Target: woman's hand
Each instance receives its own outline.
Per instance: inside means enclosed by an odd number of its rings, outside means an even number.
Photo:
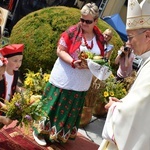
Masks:
[[[114,97],[109,97],[109,102],[105,105],[105,109],[107,109],[108,110],[111,106],[113,103],[118,102],[122,102],[120,100]]]
[[[0,123],[2,123],[7,126],[12,123],[13,119],[12,121],[11,119],[6,117],[7,116],[0,116]]]
[[[83,60],[78,60],[74,61],[74,64],[75,68],[82,69],[88,69],[87,61],[85,59]]]
[[[5,104],[1,102],[0,103],[0,109],[3,110],[7,111],[7,108]]]

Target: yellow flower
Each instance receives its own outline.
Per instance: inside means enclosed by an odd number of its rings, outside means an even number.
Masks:
[[[104,93],[104,97],[108,97],[109,95],[109,94],[106,90]]]
[[[114,92],[112,91],[108,94],[110,94],[110,96],[114,96]]]
[[[122,93],[126,93],[127,92],[125,88],[121,90],[124,92]]]
[[[38,94],[39,95],[43,93],[44,89],[44,86],[45,88],[47,82],[48,82],[50,75],[46,73],[43,74],[42,69],[39,70],[39,71],[35,73],[32,71],[28,70],[28,73],[26,73],[26,77],[24,83],[24,88],[30,90],[35,94]]]
[[[43,79],[44,81],[48,82],[49,80],[50,75],[45,73],[44,72]]]
[[[29,86],[32,85],[33,85],[33,81],[32,78],[28,77],[30,78],[27,78],[24,82],[24,84],[28,86],[29,84]]]
[[[41,74],[38,72],[35,74],[35,76],[40,77]]]

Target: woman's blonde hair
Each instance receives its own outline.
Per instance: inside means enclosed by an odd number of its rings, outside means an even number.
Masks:
[[[96,4],[91,2],[92,3],[88,3],[83,6],[81,10],[81,14],[84,15],[86,15],[91,14],[95,20],[96,19],[99,17],[99,10]]]
[[[104,34],[108,34],[112,39],[113,33],[114,32],[110,29],[106,29],[103,33]]]

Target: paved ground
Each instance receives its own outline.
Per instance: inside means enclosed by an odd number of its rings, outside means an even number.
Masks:
[[[102,136],[100,135],[102,135],[102,131],[105,121],[105,117],[103,118],[98,118],[93,116],[91,121],[86,127],[82,128],[81,127],[78,131],[85,136],[90,140],[94,142],[99,145],[100,145],[102,140]]]

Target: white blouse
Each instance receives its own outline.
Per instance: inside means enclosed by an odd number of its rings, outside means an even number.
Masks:
[[[71,67],[72,66],[62,60],[58,57],[51,72],[51,76],[50,77],[49,82],[57,87],[70,90],[79,91],[86,91],[89,89],[92,79],[93,76],[89,69],[81,69],[75,68],[75,69]],[[77,60],[79,52],[84,51],[88,51],[86,47],[83,42],[85,41],[83,39],[80,48],[71,55],[73,58]],[[96,41],[96,39],[94,36],[93,41],[93,47],[90,51],[95,54],[100,55],[100,51]],[[63,40],[60,40],[61,45],[66,46],[66,45]],[[91,41],[87,41],[87,42],[90,46],[91,42]]]
[[[11,91],[13,79],[14,77],[14,75],[10,75],[6,72],[4,73],[6,80],[6,95],[5,99],[8,100],[10,100]]]

